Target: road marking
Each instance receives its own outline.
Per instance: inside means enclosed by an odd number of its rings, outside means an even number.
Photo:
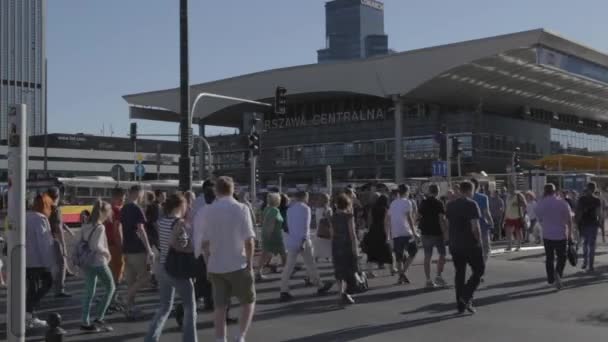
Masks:
[[[513,253],[515,252],[514,248],[512,251],[506,251],[506,248],[498,248],[500,249],[495,249],[491,251],[491,255],[496,255],[509,253]],[[540,250],[544,249],[544,246],[531,246],[529,247],[521,247],[520,251],[529,251]]]

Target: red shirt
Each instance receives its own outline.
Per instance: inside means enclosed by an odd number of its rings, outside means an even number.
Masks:
[[[119,237],[116,226],[120,223],[121,215],[121,211],[122,207],[114,205],[112,205],[112,219],[105,222],[105,230],[109,245],[115,245],[117,240]]]

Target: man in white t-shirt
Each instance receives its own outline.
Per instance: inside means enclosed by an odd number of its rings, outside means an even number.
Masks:
[[[230,302],[231,297],[237,297],[241,304],[240,335],[236,341],[243,342],[250,326],[254,311],[256,298],[253,268],[253,259],[255,244],[255,234],[250,213],[246,205],[239,203],[233,198],[234,190],[234,181],[229,177],[220,177],[216,182],[215,188],[218,198],[211,204],[204,206],[200,215],[203,254],[207,263],[208,275],[213,287],[213,295],[215,307],[215,323],[216,337],[218,341],[226,341],[226,309]]]
[[[287,223],[288,231],[285,241],[285,245],[287,252],[287,261],[282,273],[280,288],[280,302],[287,302],[294,298],[289,292],[289,280],[293,273],[298,256],[302,255],[310,280],[313,284],[317,286],[317,295],[325,295],[333,285],[333,282],[322,282],[314,260],[314,253],[310,235],[311,210],[307,203],[309,198],[308,193],[301,191],[296,194],[295,200],[289,207],[287,214]]]
[[[399,196],[391,203],[386,220],[385,228],[388,241],[392,243],[398,270],[398,284],[409,284],[410,282],[406,275],[407,270],[413,261],[417,251],[416,240],[418,236],[414,228],[412,216],[412,204],[408,198],[409,188],[407,185],[401,184],[398,189]],[[409,256],[407,259],[405,255],[406,251]]]

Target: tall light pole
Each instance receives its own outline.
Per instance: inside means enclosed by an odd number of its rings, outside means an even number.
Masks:
[[[189,59],[188,36],[188,0],[180,0],[180,110],[181,114],[180,125],[180,148],[179,171],[179,188],[183,191],[190,191],[192,186],[192,165],[191,161],[192,137],[192,124],[190,108],[189,79]]]

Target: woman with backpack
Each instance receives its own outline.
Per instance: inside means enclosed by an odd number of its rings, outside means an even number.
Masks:
[[[197,342],[196,323],[196,311],[194,285],[191,278],[168,273],[166,265],[171,259],[170,254],[191,257],[192,264],[194,264],[194,252],[192,240],[192,232],[187,228],[184,218],[188,210],[188,202],[182,194],[173,194],[166,199],[164,211],[165,215],[158,220],[160,255],[160,261],[156,272],[159,285],[160,305],[151,323],[144,342],[155,342],[159,341],[164,326],[171,312],[173,304],[175,292],[180,296],[184,312],[182,323],[182,342]]]
[[[104,201],[98,199],[94,204],[90,218],[90,224],[83,226],[81,242],[86,242],[79,247],[81,255],[86,255],[86,264],[82,265],[85,277],[85,291],[83,300],[82,319],[81,330],[87,332],[98,332],[102,331],[109,332],[113,330],[104,320],[106,312],[112,300],[115,290],[115,286],[112,274],[109,265],[111,257],[105,232],[104,222],[111,218],[112,214],[112,209],[110,204]],[[98,280],[100,281],[105,293],[101,302],[97,304],[97,317],[92,324],[90,318],[91,304],[96,290],[96,286]]]

